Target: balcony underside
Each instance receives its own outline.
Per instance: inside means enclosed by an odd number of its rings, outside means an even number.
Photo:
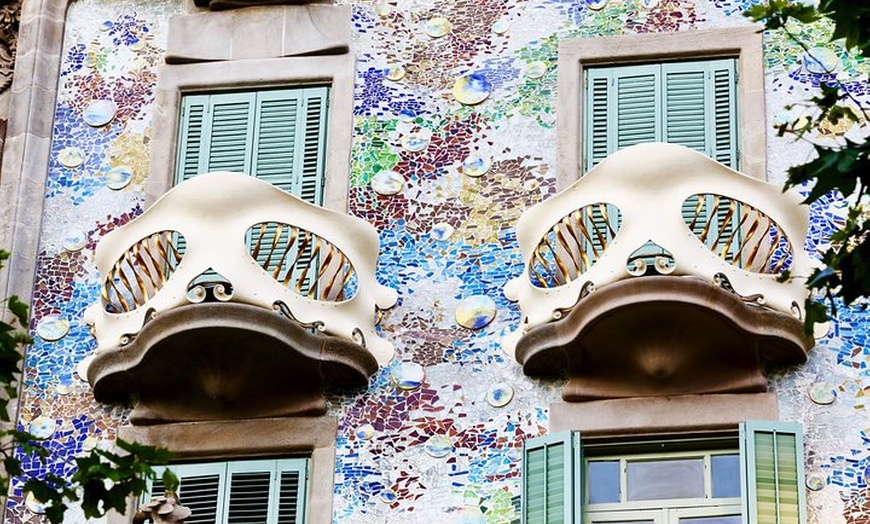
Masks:
[[[604,286],[583,299],[563,319],[534,328],[518,341],[516,355],[528,376],[559,376],[567,372],[569,380],[563,390],[563,399],[573,402],[615,398],[714,393],[765,392],[767,385],[764,373],[766,367],[804,363],[813,341],[804,335],[802,323],[796,318],[745,301],[738,296],[699,278],[666,276],[651,276],[631,279]]]
[[[362,387],[377,368],[377,362],[370,352],[358,345],[344,339],[319,333],[269,310],[240,303],[205,303],[189,305],[158,314],[144,326],[132,342],[115,350],[98,353],[87,372],[97,400],[108,403],[126,402],[134,405],[130,419],[135,425],[165,422],[289,416],[312,416],[326,413],[323,387],[336,388]]]

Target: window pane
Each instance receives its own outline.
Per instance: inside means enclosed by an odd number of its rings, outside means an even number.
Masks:
[[[620,502],[620,465],[619,461],[591,461],[588,463],[589,469],[589,498],[588,503],[592,504],[601,503]]]
[[[740,489],[740,470],[739,455],[736,454],[732,455],[715,455],[711,457],[712,481],[713,483],[712,490],[714,498],[737,497],[741,496]]]
[[[741,524],[741,515],[732,515],[730,516],[704,517],[682,518],[679,521],[680,524]]]
[[[692,459],[635,461],[629,462],[627,466],[628,496],[629,501],[683,498],[699,498],[704,496],[703,469],[703,460],[699,458]]]

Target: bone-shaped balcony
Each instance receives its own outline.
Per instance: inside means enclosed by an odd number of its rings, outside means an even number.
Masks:
[[[374,276],[379,245],[376,230],[362,219],[335,213],[307,203],[253,177],[224,172],[200,175],[172,189],[138,218],[101,239],[95,255],[102,279],[100,300],[85,312],[99,346],[88,364],[87,375],[98,401],[134,403],[133,423],[322,414],[327,410],[322,389],[363,386],[374,371],[393,357],[392,346],[374,331],[381,310],[394,306],[396,291],[378,284]]]
[[[660,395],[757,392],[766,390],[765,368],[804,362],[812,341],[803,333],[804,277],[810,273],[811,261],[803,249],[808,225],[807,211],[796,194],[739,173],[699,153],[677,145],[656,143],[636,145],[611,155],[565,191],[525,211],[516,227],[524,261],[524,272],[505,287],[506,297],[519,303],[523,326],[504,339],[504,349],[519,361],[528,375],[569,375],[562,397],[569,401]]]

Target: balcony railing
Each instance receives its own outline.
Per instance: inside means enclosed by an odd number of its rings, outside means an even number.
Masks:
[[[587,353],[592,339],[609,346],[599,328],[638,332],[636,344],[676,353],[675,340],[652,340],[668,319],[662,317],[666,310],[680,317],[671,319],[672,329],[685,333],[694,311],[708,319],[700,324],[712,329],[710,318],[717,317],[725,332],[742,323],[747,347],[760,340],[784,337],[770,355],[759,356],[777,362],[783,352],[804,359],[808,343],[801,331],[806,276],[810,273],[811,261],[803,249],[808,224],[807,211],[798,195],[737,172],[685,147],[656,143],[630,147],[612,155],[563,192],[524,212],[516,228],[525,265],[521,275],[506,285],[505,296],[519,303],[523,318],[522,327],[505,339],[504,345],[531,373],[570,364],[563,361],[572,344]],[[724,333],[714,330],[682,342],[699,348]],[[563,352],[554,358],[550,350]],[[589,365],[589,354],[582,358]]]
[[[285,371],[282,366],[300,367],[299,363],[271,353],[299,353],[314,375],[332,373],[332,381],[361,384],[378,366],[392,359],[393,346],[374,331],[381,311],[395,305],[397,293],[375,281],[375,269],[379,245],[375,229],[361,219],[328,211],[305,202],[253,177],[230,173],[211,173],[197,176],[171,190],[135,220],[103,238],[96,251],[96,262],[103,277],[100,301],[89,308],[85,319],[91,324],[99,346],[87,372],[98,397],[110,400],[148,396],[142,390],[156,385],[127,383],[121,378],[158,357],[154,348],[166,346],[165,358],[184,351],[198,352],[189,363],[193,367],[228,365],[243,380],[287,382],[285,389],[294,390],[291,375],[269,379],[262,368],[245,378],[244,362],[256,353],[261,360],[257,368],[273,366],[275,375]],[[207,392],[207,396],[232,396],[226,389]],[[236,385],[238,395],[249,394],[251,387]],[[271,406],[263,414],[279,413],[284,408]],[[204,412],[191,418],[206,418]]]

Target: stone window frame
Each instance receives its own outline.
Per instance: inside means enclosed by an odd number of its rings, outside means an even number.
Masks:
[[[585,91],[583,79],[585,68],[597,66],[613,66],[697,59],[737,58],[737,89],[738,147],[740,162],[740,171],[760,180],[766,180],[766,146],[767,128],[765,115],[763,53],[761,31],[756,25],[729,28],[696,30],[671,33],[564,39],[560,42],[558,54],[557,107],[557,190],[564,190],[583,174],[584,109]]]
[[[164,65],[160,70],[155,98],[151,148],[150,171],[146,186],[146,206],[152,204],[173,185],[181,114],[182,96],[189,94],[206,94],[231,91],[248,91],[321,85],[327,85],[330,89],[327,123],[327,142],[323,207],[338,212],[346,212],[353,125],[353,103],[355,72],[353,55],[346,53],[338,55],[240,60]]]
[[[307,487],[305,524],[328,524],[332,522],[332,502],[336,454],[335,441],[339,421],[333,416],[314,417],[300,417],[188,422],[142,426],[123,425],[118,432],[118,437],[128,441],[165,448],[171,451],[173,461],[191,463],[212,461],[243,460],[263,458],[284,458],[305,457],[309,459],[309,475]],[[138,506],[139,500],[131,498],[126,515],[110,512],[107,524],[127,524]]]

